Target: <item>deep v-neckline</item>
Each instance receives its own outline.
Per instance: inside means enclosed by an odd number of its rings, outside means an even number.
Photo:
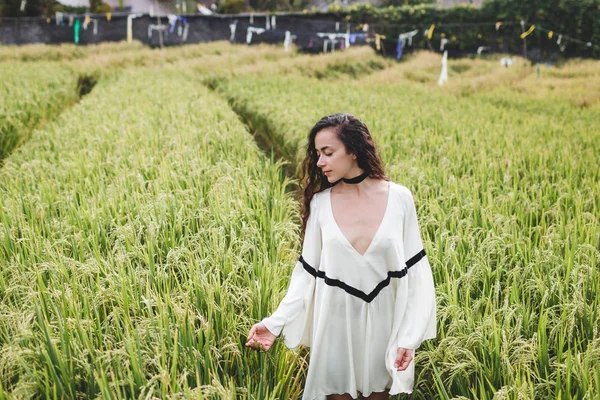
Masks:
[[[390,180],[388,182],[388,191],[386,207],[381,221],[366,250],[363,254],[359,253],[357,249],[353,246],[343,233],[336,220],[333,211],[333,207],[331,199],[331,195],[332,187],[330,187],[328,193],[329,199],[329,210],[332,221],[336,228],[336,230],[340,235],[343,240],[354,253],[363,259],[369,253],[374,246],[375,242],[379,235],[381,230],[387,219],[387,216],[391,207],[391,193],[392,189]]]

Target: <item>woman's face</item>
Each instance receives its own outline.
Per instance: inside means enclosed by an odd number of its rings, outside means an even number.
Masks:
[[[334,182],[345,176],[356,164],[356,156],[348,153],[344,144],[338,138],[333,129],[326,128],[318,132],[315,138],[315,146],[318,159],[317,163],[317,167],[321,168],[329,182]]]

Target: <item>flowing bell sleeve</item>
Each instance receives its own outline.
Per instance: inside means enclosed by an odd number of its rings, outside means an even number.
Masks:
[[[270,332],[277,336],[282,335],[286,346],[293,350],[302,345],[310,347],[314,304],[314,293],[316,282],[316,272],[319,268],[322,244],[320,226],[318,222],[317,193],[313,197],[310,204],[310,214],[308,219],[302,247],[301,255],[293,270],[289,286],[287,292],[274,313],[262,321]]]
[[[422,243],[414,200],[411,192],[406,188],[406,194],[403,198],[404,215],[403,224],[403,237],[402,241],[405,265],[399,274],[399,284],[395,304],[392,333],[386,354],[386,364],[393,378],[390,394],[411,393],[413,388],[414,380],[414,357],[405,371],[398,371],[394,365],[398,347],[414,350],[412,355],[424,340],[436,338],[436,303],[435,288],[431,268]]]

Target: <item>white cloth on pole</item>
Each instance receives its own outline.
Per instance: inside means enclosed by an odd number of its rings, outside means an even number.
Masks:
[[[438,81],[438,85],[441,86],[446,82],[448,81],[447,59],[447,50],[445,50],[443,54],[442,61],[442,68],[439,80]]]
[[[440,51],[443,51],[446,44],[447,44],[448,40],[447,38],[442,38],[440,44]]]

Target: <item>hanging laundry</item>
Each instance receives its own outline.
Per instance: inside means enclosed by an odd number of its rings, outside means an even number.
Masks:
[[[168,14],[167,17],[169,22],[170,28],[169,32],[172,33],[174,32],[175,27],[177,20],[177,15],[172,14]]]
[[[504,24],[503,23],[502,21],[499,21],[495,23],[495,27],[496,31],[498,31],[500,26]]]
[[[83,25],[83,29],[86,30],[87,30],[87,28],[90,22],[90,16],[91,15],[87,14],[86,13]]]
[[[312,48],[313,44],[313,42],[311,38],[309,41],[309,46],[307,47]]]
[[[69,16],[69,25],[70,27],[73,26],[74,18],[73,16]]]
[[[432,24],[428,31],[427,36],[428,39],[431,39],[433,34],[434,28],[435,30],[435,24]]]
[[[136,14],[129,14],[127,17],[127,42],[132,42],[133,37],[132,32],[132,23],[133,19],[139,17],[143,15],[144,14],[138,13]]]
[[[501,57],[500,63],[501,65],[506,67],[507,68],[512,65],[514,61],[512,58],[504,57],[502,59]]]
[[[111,12],[107,12],[106,15],[107,21],[110,21],[112,16]]]
[[[252,39],[253,33],[261,34],[266,30],[262,28],[248,27],[247,30],[246,40],[247,44],[250,44]]]
[[[93,30],[93,34],[96,35],[97,35],[98,31],[98,20],[96,19],[92,19],[91,21],[93,24],[94,25]]]
[[[364,39],[365,37],[365,35],[364,34],[352,33],[353,34],[349,34],[349,42],[351,43],[355,43],[357,38],[361,38]]]
[[[56,21],[56,25],[59,26],[63,26],[64,24],[63,19],[63,15],[65,15],[61,12],[56,12],[55,15]]]
[[[78,44],[79,42],[79,36],[80,22],[77,18],[77,20],[75,20],[74,29],[74,40],[75,44]]]
[[[266,24],[265,28],[266,30],[270,30],[271,29],[270,24],[270,19],[268,15],[265,16],[266,20]]]
[[[520,36],[520,38],[523,39],[532,33],[535,28],[535,25],[531,25],[531,27],[527,30],[529,31],[523,32]]]
[[[187,19],[184,17],[171,14],[167,15],[170,24],[170,28],[169,32],[171,33],[175,32],[174,31],[176,25],[178,29],[177,33],[181,38],[183,32],[187,26]],[[181,21],[181,24],[177,24],[178,21]]]
[[[185,42],[186,41],[188,36],[189,28],[190,25],[186,22],[183,28],[182,40]]]
[[[272,16],[271,17],[271,25],[272,29],[276,29],[276,16],[274,15]]]
[[[296,35],[291,35],[291,32],[289,31],[285,31],[284,48],[285,51],[288,51],[291,44],[296,37]]]
[[[161,31],[167,31],[167,28],[170,26],[166,24],[154,25],[156,24],[150,24],[148,27],[148,37],[150,38],[152,37],[152,33],[154,30]]]
[[[553,31],[549,31],[548,33],[548,37],[550,40],[553,36]]]
[[[230,32],[230,42],[234,43],[236,29],[237,27],[238,20],[237,19],[231,24],[229,24]]]
[[[375,38],[376,48],[378,52],[381,48],[381,39],[386,39],[386,37],[385,35],[375,34]]]
[[[397,46],[397,60],[401,60],[400,59],[402,55],[402,50],[404,46],[404,40],[402,40],[398,39]]]
[[[419,31],[419,29],[415,29],[415,30],[409,32],[403,33],[399,35],[399,40],[408,40],[408,45],[412,45],[412,39]]]

